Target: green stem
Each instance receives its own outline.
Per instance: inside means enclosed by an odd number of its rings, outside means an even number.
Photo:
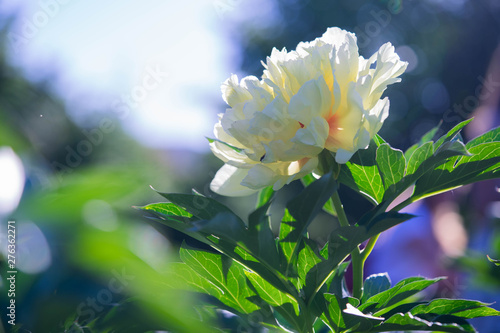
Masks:
[[[349,257],[347,256],[340,261],[336,268],[332,269],[329,273],[318,286],[317,286],[309,300],[308,305],[309,308],[315,296],[326,282],[329,280],[332,275],[333,274],[335,273],[335,269],[341,264]]]
[[[346,227],[350,225],[344,210],[339,196],[337,191],[335,191],[332,196],[332,201],[335,209],[337,213],[339,222],[342,227]]]
[[[339,196],[337,191],[335,191],[332,196],[331,198],[336,212],[337,212],[337,217],[341,226],[348,226],[350,225],[344,210]],[[322,287],[335,271],[333,268],[330,272],[320,284],[318,285],[313,293],[311,298],[309,299],[308,306],[310,306],[316,295]],[[347,255],[341,262],[341,263],[345,260],[347,259]]]
[[[313,322],[311,317],[310,312],[307,314],[306,315],[306,319],[307,331],[305,332],[310,333],[314,333],[314,331]]]
[[[364,263],[374,247],[379,235],[376,235],[369,240],[366,247],[361,252],[358,246],[351,254],[353,270],[353,296],[359,299],[361,298],[362,294],[364,271]],[[332,201],[338,216],[338,219],[341,226],[345,227],[350,225],[342,205],[338,192],[334,192],[332,196]],[[336,270],[332,270],[324,280],[317,287],[310,300],[308,305],[310,305],[316,294]],[[340,261],[343,262],[347,257]]]
[[[353,278],[353,290],[352,295],[354,298],[361,299],[363,291],[363,285],[364,265],[364,261],[358,247],[351,253]]]
[[[352,264],[353,274],[353,297],[360,299],[362,294],[363,281],[364,261],[360,250],[357,246],[351,253]],[[338,219],[341,226],[345,227],[350,225],[344,210],[339,196],[337,190],[332,196],[332,200],[336,211],[338,215]]]
[[[364,263],[365,265],[366,260],[372,251],[380,235],[378,234],[370,238],[365,248],[361,251],[359,251],[359,248],[351,253],[353,272],[353,297],[361,299],[363,291]]]
[[[366,246],[362,251],[362,258],[363,262],[366,261],[367,258],[371,253],[380,235],[381,234],[376,234],[378,235],[373,236],[368,242]]]
[[[353,297],[361,299],[363,291],[364,263],[365,265],[366,260],[372,251],[378,239],[380,234],[370,238],[365,248],[361,251],[355,251],[351,254],[352,259],[353,275]]]

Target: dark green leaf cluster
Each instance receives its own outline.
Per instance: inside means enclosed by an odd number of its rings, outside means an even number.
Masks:
[[[472,120],[467,120],[457,125],[435,142],[431,140],[437,131],[437,127],[427,133],[418,143],[412,146],[404,152],[393,148],[380,137],[376,137],[367,150],[359,150],[341,171],[339,181],[362,194],[374,204],[383,204],[387,206],[410,187],[415,187],[403,206],[429,196],[444,192],[464,185],[488,179],[497,178],[500,166],[500,128],[493,129],[485,134],[476,138],[465,144],[460,139],[459,131]]]
[[[405,153],[392,147],[377,136],[368,149],[359,151],[346,165],[327,173],[317,181],[308,176],[302,180],[307,187],[287,204],[277,237],[272,233],[268,212],[274,191],[267,189],[259,195],[257,208],[245,222],[228,208],[215,200],[198,194],[175,194],[159,193],[170,202],[147,205],[141,209],[157,221],[182,232],[212,247],[214,252],[204,251],[183,245],[180,251],[181,262],[171,266],[173,276],[179,281],[178,287],[212,296],[216,305],[237,315],[250,326],[254,318],[259,318],[259,325],[272,329],[299,332],[318,332],[325,329],[335,332],[377,332],[414,330],[452,332],[475,332],[466,319],[482,316],[499,315],[497,311],[480,302],[465,300],[436,299],[429,302],[417,301],[414,295],[442,279],[408,278],[392,286],[386,274],[375,275],[365,279],[363,296],[356,298],[351,296],[345,286],[344,273],[349,265],[347,259],[361,244],[384,231],[413,217],[409,214],[398,213],[398,209],[419,199],[466,184],[495,177],[500,163],[500,130],[496,129],[465,144],[458,140],[459,132],[467,122],[463,122],[435,142],[430,141],[436,130],[430,132],[417,144],[409,148]],[[333,231],[322,248],[308,237],[307,229],[314,218],[323,210],[336,215],[331,198],[336,193],[339,182],[349,186],[371,200],[375,207],[363,215],[357,223],[344,225]],[[415,188],[407,200],[394,209],[388,210],[389,205],[413,184]]]

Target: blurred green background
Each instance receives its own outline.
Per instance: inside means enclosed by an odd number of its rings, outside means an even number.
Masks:
[[[176,248],[186,238],[143,217],[131,207],[162,200],[148,185],[165,192],[188,192],[193,188],[214,198],[207,186],[222,163],[212,156],[204,137],[209,136],[217,114],[225,110],[218,86],[232,73],[261,76],[263,61],[273,47],[294,49],[298,42],[318,38],[328,27],[337,26],[356,33],[361,55],[368,57],[389,40],[409,66],[402,82],[388,89],[392,112],[379,133],[395,147],[405,149],[441,120],[443,132],[465,118],[477,117],[464,136],[469,138],[499,125],[500,83],[500,23],[500,2],[493,0],[379,0],[371,1],[349,0],[198,0],[184,3],[169,1],[70,1],[45,0],[24,2],[6,1],[0,4],[0,253],[1,260],[0,330],[26,332],[140,332],[162,330],[185,332],[210,331],[200,321],[206,317],[232,332],[243,326],[225,313],[193,313],[193,305],[204,300],[177,291],[168,277],[168,263],[177,260]],[[500,300],[500,269],[485,261],[485,254],[500,258],[498,182],[493,181],[435,198],[412,208],[421,217],[388,233],[375,250],[368,272],[389,271],[394,281],[413,274],[451,276],[434,294],[439,297],[466,297],[495,302]],[[17,239],[16,327],[7,324],[6,239],[8,220],[16,221]],[[253,208],[254,198],[232,199],[220,198],[243,217]],[[367,204],[343,188],[348,214],[355,218]],[[320,241],[333,226],[319,218],[310,231]],[[302,187],[294,182],[279,193],[276,206],[280,206]],[[475,322],[481,332],[498,332],[499,319],[488,319]]]

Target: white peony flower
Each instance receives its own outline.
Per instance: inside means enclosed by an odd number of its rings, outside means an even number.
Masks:
[[[346,163],[357,150],[367,148],[370,141],[380,129],[388,115],[389,99],[381,97],[388,85],[400,81],[399,77],[405,70],[408,64],[400,60],[391,43],[386,43],[368,59],[359,56],[355,35],[339,28],[329,28],[322,37],[308,43],[300,42],[296,50],[290,52],[274,49],[264,64],[265,69],[261,80],[253,76],[245,77],[240,82],[234,74],[222,85],[223,100],[230,106],[225,113],[219,115],[219,120],[214,129],[216,139],[210,143],[213,153],[226,163],[217,173],[211,184],[211,189],[219,194],[233,196],[247,195],[271,185],[275,190],[312,172],[318,166],[318,155],[325,148],[335,153],[337,163]]]

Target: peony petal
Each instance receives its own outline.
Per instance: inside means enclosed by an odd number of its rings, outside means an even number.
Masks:
[[[322,75],[317,79],[308,81],[299,89],[298,93],[291,98],[288,110],[291,117],[305,126],[308,126],[312,118],[319,116],[326,117],[329,115],[332,104],[332,93],[329,89]]]
[[[223,128],[221,122],[215,124],[214,129],[214,137],[223,142],[225,142],[235,147],[236,147],[240,148],[244,146],[232,136],[227,133]]]
[[[341,148],[348,150],[354,149],[354,141],[359,129],[362,127],[364,115],[366,113],[363,107],[363,102],[356,90],[355,82],[351,82],[347,92],[345,92],[346,96],[339,107],[339,108],[328,121],[329,125],[329,134],[325,144],[325,148],[334,152],[338,149]]]
[[[307,147],[305,149],[318,148],[320,153],[323,148],[329,132],[329,127],[327,122],[324,118],[320,117],[314,117],[307,126],[298,130],[295,136],[291,141],[297,144],[302,145]],[[314,155],[318,154],[318,150],[316,149]]]
[[[340,164],[344,164],[348,162],[350,158],[354,155],[355,152],[348,151],[343,149],[338,149],[336,153],[335,158],[336,162]]]
[[[228,164],[226,164],[220,168],[216,174],[210,185],[210,189],[214,192],[221,195],[230,196],[245,196],[250,195],[256,192],[256,190],[251,189],[240,184],[243,180],[248,174],[249,169],[238,168]]]
[[[372,137],[369,131],[364,128],[360,128],[357,133],[355,138],[353,147],[357,150],[360,149],[364,149],[368,148],[370,142]]]
[[[245,166],[253,162],[246,154],[242,153],[236,151],[232,148],[223,143],[216,141],[210,142],[210,147],[214,155],[220,159],[224,162],[232,165],[240,167]]]
[[[273,183],[278,175],[276,171],[262,164],[258,164],[248,170],[248,173],[241,183],[241,184],[250,188],[254,190],[258,190],[266,187]]]
[[[359,53],[355,35],[346,31],[340,33],[333,30],[329,34],[330,28],[325,35],[332,40],[334,46],[331,58],[331,68],[335,75],[335,78],[341,88],[342,89],[346,89],[349,83],[356,80],[358,75],[359,57]]]
[[[370,137],[373,137],[381,128],[385,120],[389,114],[390,100],[386,97],[383,99],[378,101],[374,107],[365,115],[364,128],[370,133]]]
[[[388,85],[402,81],[398,77],[406,70],[408,63],[400,60],[399,56],[395,53],[394,48],[391,43],[387,43],[382,45],[376,54],[376,69],[370,74],[372,77],[371,88],[369,97],[370,103],[373,106],[382,95]],[[370,62],[374,62],[374,56],[370,57]]]
[[[236,75],[233,75],[222,84],[221,89],[223,99],[228,105],[233,106],[237,104],[242,103],[252,98],[251,97],[250,93],[246,90],[244,86],[241,86]]]

